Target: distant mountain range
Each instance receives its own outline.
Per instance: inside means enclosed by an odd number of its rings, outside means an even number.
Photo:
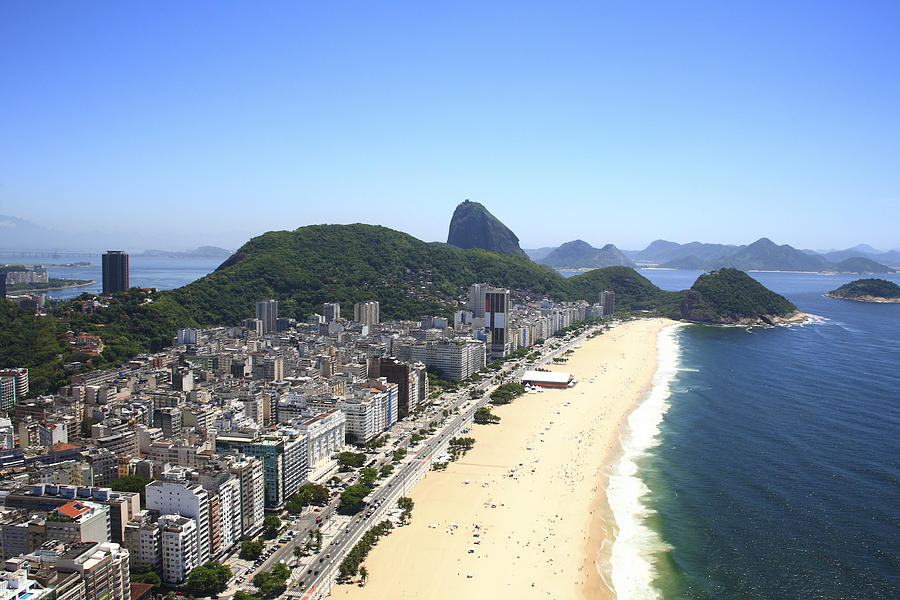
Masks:
[[[228,258],[232,253],[228,250],[214,246],[201,246],[195,249],[184,251],[172,251],[153,249],[147,250],[137,255],[139,256],[162,256],[172,258]]]
[[[777,245],[765,237],[751,244],[739,246],[694,242],[683,244],[662,240],[655,240],[643,250],[634,251],[624,250],[620,254],[639,265],[705,271],[729,267],[743,270],[833,272],[866,274],[895,272],[900,265],[900,251],[880,252],[865,244],[844,250],[821,252],[795,249],[789,245]],[[558,268],[594,267],[589,262],[591,251],[600,252],[584,242],[577,240],[546,252],[542,248],[540,256],[535,250],[525,250],[534,261]],[[618,250],[610,244],[603,248]]]
[[[626,266],[633,267],[634,263],[613,244],[608,244],[600,248],[596,248],[582,240],[574,240],[552,250],[540,258],[536,258],[529,253],[530,257],[536,262],[556,268],[602,268],[612,266]]]

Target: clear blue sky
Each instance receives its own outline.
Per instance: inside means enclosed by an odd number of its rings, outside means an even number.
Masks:
[[[498,3],[4,2],[0,4],[0,212],[59,229],[137,231],[159,236],[161,246],[184,248],[207,242],[235,247],[252,234],[316,223],[377,222],[428,240],[444,241],[454,205],[467,198],[483,203],[519,235],[523,247],[554,245],[576,238],[638,249],[654,239],[746,243],[762,236],[803,248],[847,247],[863,241],[884,249],[900,245],[900,2],[672,2]]]

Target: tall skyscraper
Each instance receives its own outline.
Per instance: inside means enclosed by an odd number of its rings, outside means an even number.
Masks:
[[[483,318],[485,315],[485,294],[487,287],[482,284],[472,284],[469,289],[469,303],[468,307],[475,318]]]
[[[365,324],[370,325],[378,324],[380,321],[380,306],[378,300],[374,300],[370,301],[362,302],[354,304],[354,321]]]
[[[256,302],[256,319],[262,322],[262,334],[273,333],[276,331],[278,304],[276,300],[272,299]]]
[[[485,326],[491,330],[492,338],[490,353],[492,358],[502,358],[507,355],[507,348],[509,339],[508,330],[509,291],[505,289],[490,289],[485,292],[484,309]]]
[[[102,294],[110,294],[125,291],[129,289],[129,256],[124,251],[116,250],[111,250],[102,255]]]
[[[325,303],[323,306],[323,314],[325,318],[326,324],[337,320],[340,318],[340,303]]]
[[[606,290],[601,292],[599,297],[601,308],[601,313],[603,317],[610,317],[614,315],[615,301],[615,295],[613,291]]]

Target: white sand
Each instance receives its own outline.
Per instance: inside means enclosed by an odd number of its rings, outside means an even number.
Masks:
[[[656,334],[672,321],[654,319],[629,322],[587,341],[564,363],[552,369],[572,372],[579,382],[574,388],[526,394],[509,405],[496,407],[494,412],[503,418],[499,425],[475,426],[471,435],[477,440],[474,449],[443,472],[431,472],[410,492],[415,504],[411,525],[397,528],[377,545],[364,562],[370,576],[367,585],[335,585],[332,598],[420,599],[499,598],[614,598],[595,569],[609,543],[605,505],[606,464],[618,444],[618,430],[628,413],[644,397],[656,368]]]

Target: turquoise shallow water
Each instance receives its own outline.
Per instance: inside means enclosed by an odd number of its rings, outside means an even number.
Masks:
[[[631,537],[630,555],[640,557],[650,569],[652,584],[619,591],[622,598],[754,598],[877,599],[900,598],[900,305],[861,304],[824,298],[821,294],[852,278],[779,272],[753,275],[815,317],[811,324],[795,327],[742,329],[686,326],[673,333],[675,371],[665,382],[665,398],[654,415],[659,421],[651,441],[633,441],[632,456],[643,491],[620,525],[643,532]],[[667,289],[688,288],[696,272],[644,271],[645,275]],[[646,427],[653,415],[648,414],[632,428]]]

